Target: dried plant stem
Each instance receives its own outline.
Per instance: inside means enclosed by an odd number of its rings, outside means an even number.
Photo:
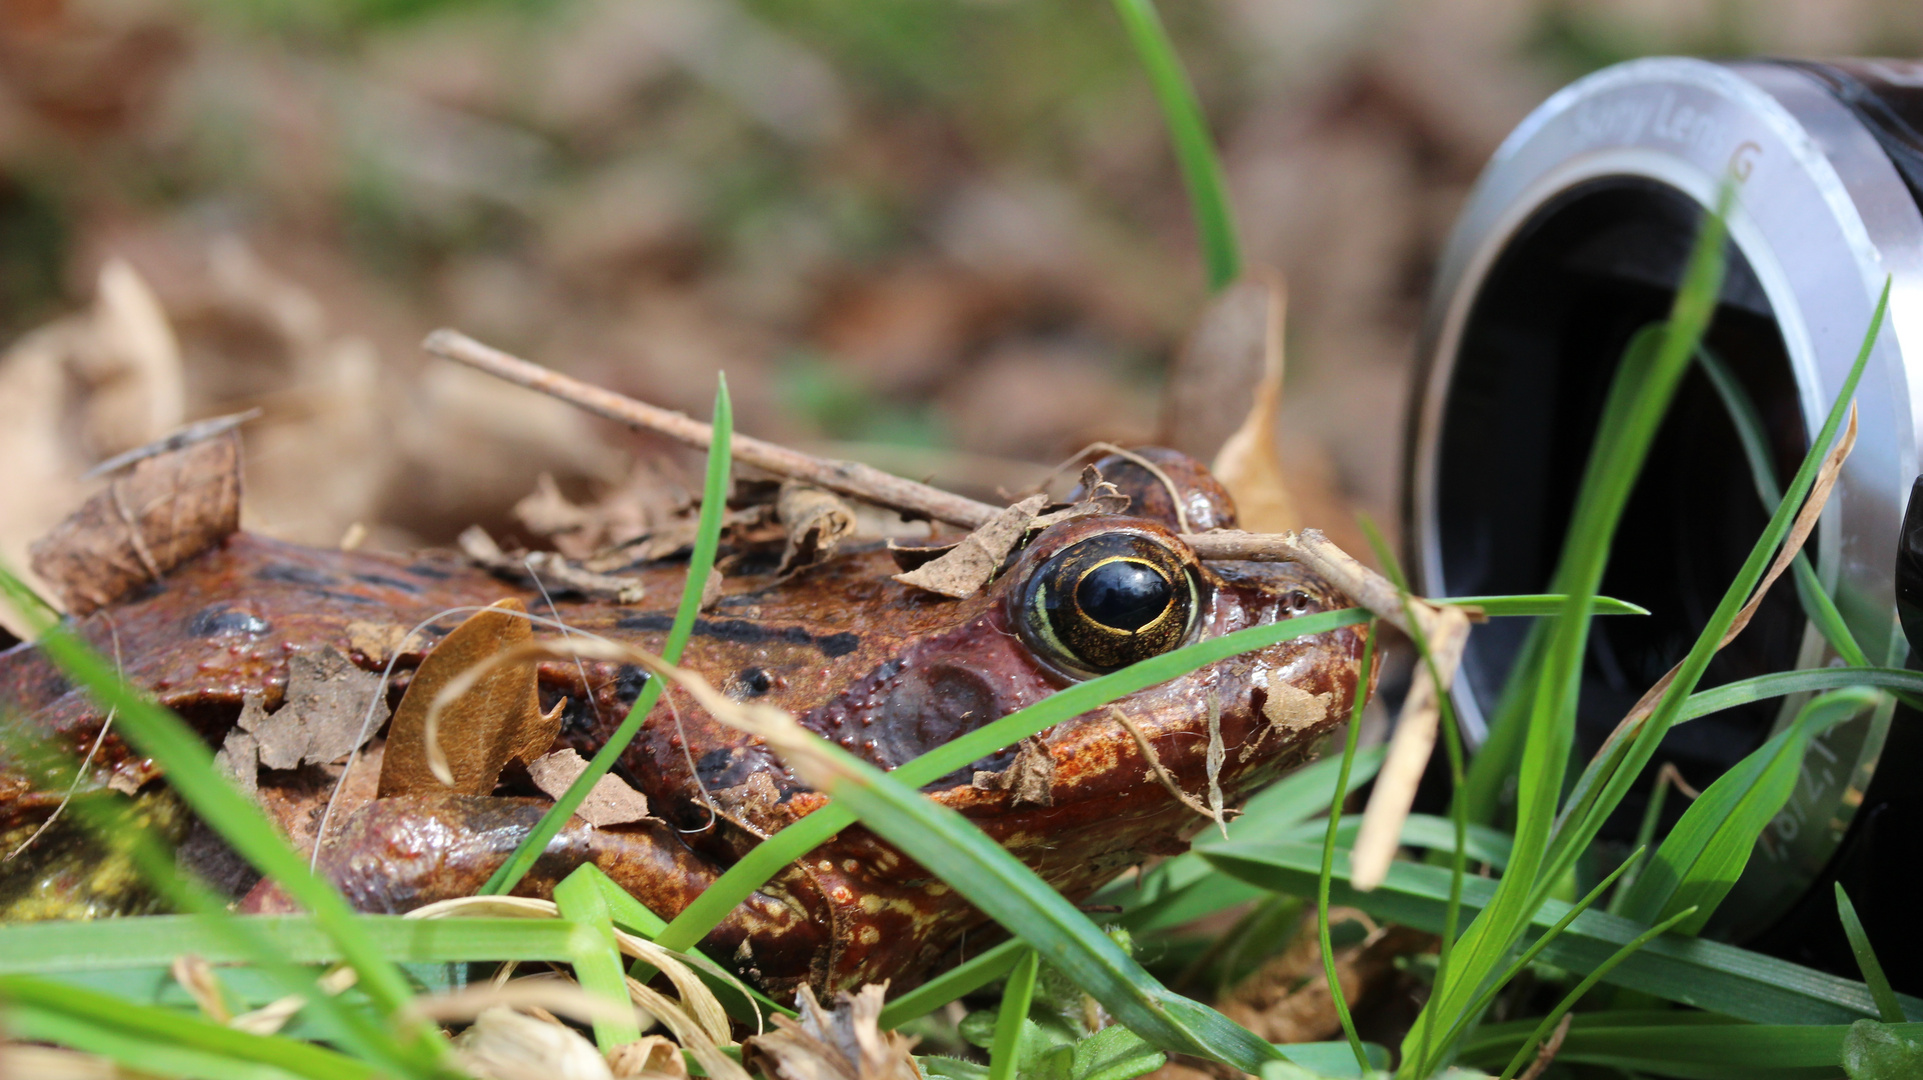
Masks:
[[[895,476],[865,464],[819,458],[737,433],[732,440],[733,458],[776,474],[800,480],[840,493],[972,529],[990,520],[1001,508]],[[576,405],[592,413],[640,429],[654,432],[705,450],[712,440],[712,426],[677,412],[649,405],[542,367],[493,348],[448,328],[431,333],[422,345],[427,351]]]

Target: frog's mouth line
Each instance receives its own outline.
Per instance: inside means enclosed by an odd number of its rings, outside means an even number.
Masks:
[[[777,643],[817,647],[827,658],[837,658],[855,652],[862,642],[858,634],[846,631],[829,634],[814,634],[799,626],[771,627],[745,620],[697,618],[693,632],[695,636],[739,644],[752,645]],[[621,617],[615,624],[618,629],[645,632],[667,632],[674,618],[664,612]]]

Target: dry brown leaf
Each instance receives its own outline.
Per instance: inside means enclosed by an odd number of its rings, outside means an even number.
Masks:
[[[407,629],[396,624],[353,621],[346,628],[349,650],[364,656],[369,664],[383,667],[399,651],[408,635]]]
[[[1007,767],[999,771],[974,771],[971,786],[981,790],[1010,791],[1013,806],[1032,805],[1051,806],[1055,767],[1054,759],[1039,737],[1030,737],[1019,744],[1015,760]]]
[[[1284,1043],[1312,1042],[1340,1037],[1341,1025],[1323,969],[1312,913],[1306,917],[1292,947],[1274,957],[1235,986],[1218,1006],[1223,1013],[1270,1042]],[[1432,947],[1434,936],[1404,927],[1377,928],[1361,944],[1338,950],[1334,963],[1345,1001],[1352,1007],[1396,973],[1395,958]],[[1332,921],[1340,917],[1343,908],[1331,910]]]
[[[1260,377],[1253,389],[1253,400],[1243,421],[1219,448],[1210,470],[1235,499],[1240,527],[1254,532],[1280,532],[1303,527],[1277,451],[1277,430],[1284,376],[1283,329],[1286,296],[1278,277],[1264,281],[1268,292]]]
[[[1244,424],[1253,391],[1264,380],[1273,284],[1260,274],[1246,274],[1215,297],[1196,320],[1170,368],[1165,390],[1161,443],[1203,461],[1213,459],[1236,430]]]
[[[949,551],[913,570],[894,575],[894,580],[954,598],[971,596],[994,577],[1015,545],[1024,535],[1030,523],[1047,503],[1047,495],[1034,495],[1002,510],[992,519],[972,532]]]
[[[678,1044],[665,1036],[651,1035],[636,1041],[615,1047],[608,1052],[607,1060],[615,1080],[684,1080],[688,1075],[685,1059]]]
[[[27,1078],[34,1080],[146,1080],[141,1074],[124,1070],[112,1059],[58,1048],[0,1041],[0,1077]]]
[[[564,1025],[536,1019],[501,1005],[481,1011],[472,1025],[455,1038],[454,1045],[461,1064],[471,1074],[483,1080],[613,1080],[609,1065],[592,1043]]]
[[[126,473],[118,476],[30,549],[34,573],[58,592],[70,612],[80,616],[102,608],[208,548],[238,529],[241,485],[239,440],[230,432],[204,442],[140,460]]]
[[[385,717],[385,700],[380,696],[381,677],[358,668],[334,646],[324,645],[317,650],[290,656],[286,696],[280,708],[256,722],[253,733],[258,742],[259,764],[271,769],[291,769],[303,764],[328,764],[344,758],[365,740]],[[374,723],[367,723],[368,702],[375,701]]]
[[[215,756],[216,770],[226,776],[242,791],[251,797],[257,792],[259,762],[258,739],[249,731],[237,727],[227,732],[222,746]]]
[[[175,980],[208,1018],[219,1024],[228,1024],[233,1017],[224,999],[219,983],[210,964],[203,958],[195,954],[184,954],[177,957],[170,966],[170,972]]]
[[[466,794],[491,794],[504,764],[536,742],[544,752],[558,733],[560,718],[546,719],[539,708],[535,668],[524,665],[499,668],[489,673],[441,713],[436,741],[445,761],[446,779],[437,778],[432,766],[427,725],[429,709],[442,688],[461,673],[533,638],[528,621],[508,613],[525,611],[518,600],[508,599],[469,617],[426,655],[401,701],[391,726],[378,789],[381,797],[439,791],[444,784]]]
[[[819,488],[794,482],[782,484],[777,502],[777,514],[786,532],[786,545],[777,573],[786,574],[830,558],[843,540],[855,532],[856,515],[838,496]]]
[[[614,775],[604,775],[597,782],[574,813],[596,828],[640,821],[648,816],[649,807],[646,797]],[[587,768],[588,762],[571,748],[564,748],[528,762],[527,769],[536,786],[551,798],[558,801],[571,785]]]
[[[770,1080],[923,1080],[910,1052],[916,1040],[892,1031],[882,1032],[878,1025],[887,983],[864,985],[856,994],[840,991],[833,1011],[824,1010],[807,984],[796,994],[800,1020],[778,1015],[773,1020],[778,1030],[743,1041],[743,1062]]]

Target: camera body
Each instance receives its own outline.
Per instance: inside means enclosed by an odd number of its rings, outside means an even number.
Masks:
[[[1473,190],[1441,263],[1420,345],[1404,466],[1405,536],[1419,589],[1440,596],[1542,591],[1550,581],[1607,388],[1631,334],[1666,315],[1697,228],[1728,177],[1735,185],[1726,280],[1705,345],[1753,401],[1779,491],[1801,461],[1856,357],[1887,279],[1891,302],[1858,391],[1859,439],[1807,551],[1870,663],[1901,667],[1910,655],[1896,605],[1899,538],[1923,442],[1923,63],[1881,61],[1719,63],[1661,57],[1617,65],[1575,83],[1541,105],[1503,144]],[[1816,739],[1789,805],[1765,832],[1743,876],[1706,933],[1855,976],[1828,882],[1843,880],[1900,987],[1923,990],[1923,945],[1904,919],[1923,879],[1923,795],[1908,774],[1923,765],[1923,738],[1889,706],[1861,714]],[[1650,607],[1652,616],[1599,619],[1592,633],[1578,715],[1578,751],[1589,755],[1641,694],[1686,653],[1770,515],[1726,404],[1701,368],[1693,365],[1657,438],[1618,532],[1602,592]],[[1787,577],[1705,675],[1704,687],[1763,673],[1842,662],[1806,618]],[[1788,721],[1801,699],[1757,703],[1677,726],[1658,756],[1701,788]],[[1465,736],[1477,744],[1527,629],[1507,619],[1477,629],[1465,658],[1457,696]],[[1600,837],[1626,854],[1649,791],[1647,776]],[[1665,827],[1685,802],[1670,796]]]

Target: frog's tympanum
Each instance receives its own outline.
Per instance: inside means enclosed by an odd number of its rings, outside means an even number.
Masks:
[[[1200,639],[1347,605],[1344,597],[1294,563],[1200,563],[1177,532],[1233,525],[1234,509],[1224,490],[1191,460],[1160,452],[1183,509],[1160,480],[1119,459],[1100,466],[1133,499],[1128,512],[1074,517],[1030,535],[994,582],[959,601],[897,583],[890,553],[877,547],[840,554],[785,579],[738,570],[699,623],[683,661],[729,695],[781,706],[811,729],[886,769],[1072,684]],[[369,671],[381,668],[355,628],[414,625],[446,609],[512,597],[573,627],[660,650],[684,571],[674,564],[640,568],[649,600],[638,606],[541,596],[445,555],[408,557],[314,549],[238,532],[137,594],[74,624],[104,654],[119,653],[125,677],[180,713],[217,747],[251,692],[276,709],[287,689],[290,655],[333,647]],[[759,840],[824,803],[757,740],[722,725],[670,687],[619,764],[619,773],[648,798],[652,817],[598,829],[574,818],[518,890],[540,896],[581,862],[592,861],[656,912],[671,917]],[[773,992],[917,979],[985,919],[948,886],[863,828],[851,827],[786,869],[711,933],[704,946]],[[962,812],[1069,897],[1082,897],[1133,863],[1180,850],[1205,821],[1164,787],[1112,710],[1104,707],[926,786],[927,795]],[[1206,800],[1212,724],[1225,750],[1216,779],[1231,805],[1308,756],[1320,735],[1347,715],[1355,691],[1363,634],[1355,627],[1291,641],[1217,663],[1114,703],[1142,731],[1177,785]],[[476,890],[549,804],[512,769],[494,794],[365,798],[329,825],[318,864],[359,909],[395,913]],[[95,743],[103,713],[29,644],[0,655],[0,710],[80,757]],[[543,708],[565,701],[560,745],[591,753],[622,718],[648,677],[637,668],[605,663],[547,662],[539,674]],[[70,864],[44,853],[0,868],[0,901],[10,916],[100,914],[106,906]],[[10,846],[65,794],[0,758],[0,838]],[[156,768],[109,732],[85,783],[148,795],[162,788]],[[422,654],[463,618],[449,614],[407,645],[389,695],[395,701]],[[272,910],[277,893],[263,883],[242,907]]]

